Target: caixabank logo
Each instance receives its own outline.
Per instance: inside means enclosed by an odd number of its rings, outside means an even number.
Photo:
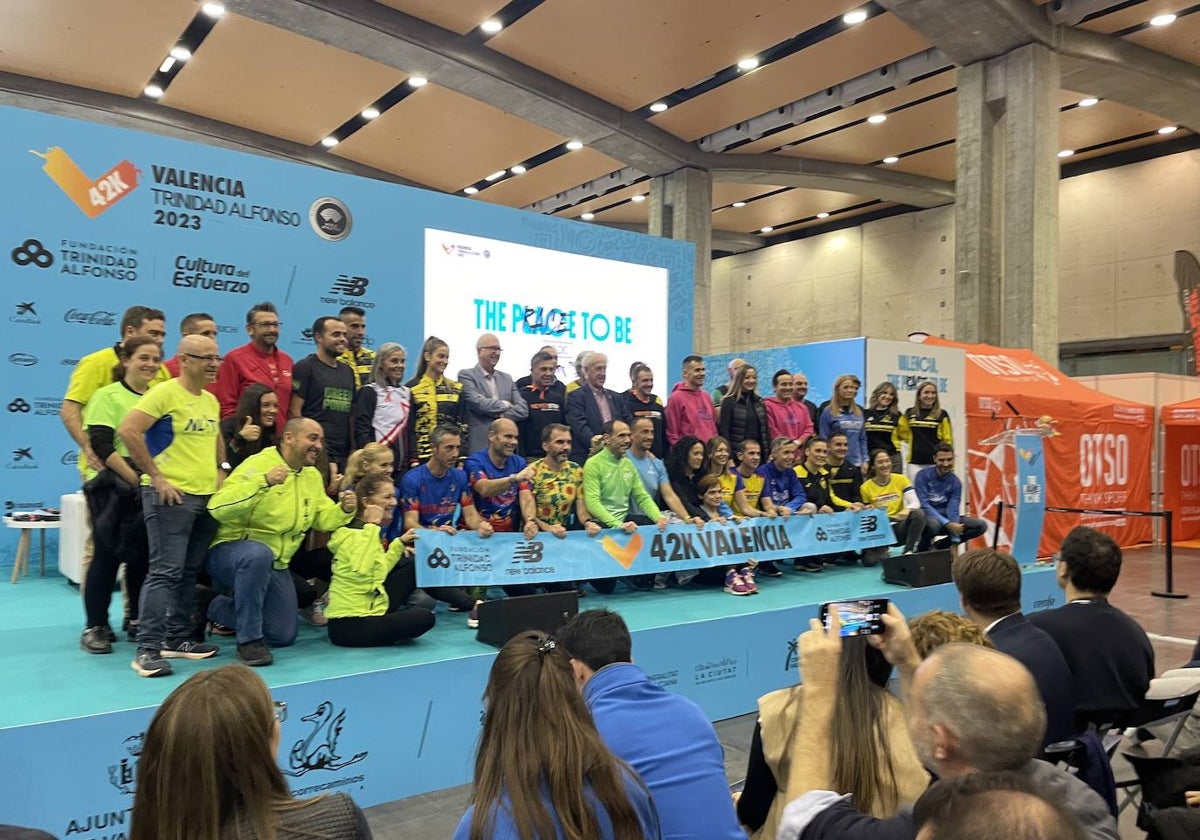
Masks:
[[[87,175],[62,147],[54,146],[43,153],[34,151],[30,152],[43,161],[43,171],[88,218],[95,218],[135,190],[138,185],[138,171],[130,161],[122,160],[94,179]]]

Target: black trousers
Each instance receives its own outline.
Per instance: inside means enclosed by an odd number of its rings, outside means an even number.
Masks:
[[[129,619],[135,623],[138,619],[138,609],[142,587],[148,571],[149,551],[139,492],[131,487],[128,493],[117,489],[115,481],[124,481],[110,476],[114,480],[89,482],[84,489],[93,524],[94,556],[83,584],[83,594],[87,627],[109,625],[109,610],[119,567],[125,562],[125,582],[129,597]]]
[[[406,604],[416,586],[414,565],[411,559],[403,558],[384,580],[384,587],[389,599],[389,611],[383,615],[371,616],[329,618],[327,628],[330,640],[334,645],[352,647],[366,647],[389,646],[401,641],[415,639],[434,627],[435,617],[431,611],[420,607],[411,607]]]

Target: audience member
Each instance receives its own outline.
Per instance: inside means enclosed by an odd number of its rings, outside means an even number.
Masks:
[[[336,466],[338,472],[344,471],[351,448],[350,412],[356,388],[354,371],[339,358],[346,346],[346,327],[338,318],[323,315],[314,321],[312,329],[316,352],[296,363],[293,372],[293,392],[290,403],[289,419],[304,417],[314,420],[321,426],[324,436],[324,455],[331,466]]]
[[[1086,840],[1087,836],[1077,818],[1057,804],[1045,799],[1025,775],[1011,771],[975,773],[936,783],[919,801],[914,811],[914,820],[919,829],[918,840],[975,840],[985,836],[996,840]]]
[[[689,355],[683,359],[682,379],[674,386],[667,404],[666,419],[666,440],[668,447],[673,447],[681,438],[690,435],[706,441],[717,434],[714,407],[709,395],[703,391],[706,374],[705,361],[700,355]]]
[[[916,616],[909,620],[909,631],[916,651],[922,659],[927,658],[935,650],[947,644],[956,643],[974,644],[991,648],[995,647],[980,627],[958,613],[941,610],[930,610]]]
[[[220,421],[220,432],[224,441],[227,461],[235,469],[242,461],[264,449],[276,445],[276,422],[279,412],[278,397],[271,388],[261,383],[254,383],[247,386],[238,401],[236,411]]]
[[[571,428],[573,437],[572,460],[582,464],[586,461],[594,438],[608,421],[619,420],[627,424],[631,421],[627,406],[619,394],[605,387],[607,367],[607,356],[601,353],[590,353],[584,367],[585,385],[571,392],[567,398],[566,424]]]
[[[981,519],[961,514],[962,483],[954,473],[954,449],[948,444],[940,443],[935,447],[934,465],[921,470],[914,480],[914,488],[926,518],[925,529],[919,544],[919,550],[923,551],[931,548],[944,548],[954,544],[965,543],[987,532],[987,524]]]
[[[462,399],[465,404],[465,417],[468,427],[468,444],[470,453],[487,448],[490,435],[490,427],[495,420],[502,418],[519,423],[529,416],[529,404],[521,397],[511,375],[496,369],[502,352],[499,340],[494,334],[482,334],[476,342],[477,364],[472,368],[460,370],[458,375],[462,386]]]
[[[439,426],[453,426],[458,428],[463,439],[468,439],[464,402],[462,398],[463,384],[444,377],[449,359],[449,348],[445,341],[430,335],[423,344],[416,374],[405,384],[410,388],[412,409],[410,414],[408,455],[410,467],[425,463],[431,457],[433,446],[429,436]]]
[[[901,472],[901,457],[897,436],[897,429],[901,414],[898,405],[898,394],[895,385],[886,380],[874,388],[870,396],[864,415],[864,424],[868,453],[880,450],[888,453],[893,471]]]
[[[817,433],[828,440],[834,432],[839,430],[847,434],[848,448],[846,459],[855,467],[861,469],[868,457],[864,417],[862,408],[856,403],[856,397],[862,383],[855,375],[841,375],[834,382],[832,396],[828,405],[822,410],[817,428]]]
[[[727,791],[723,749],[705,712],[693,701],[665,690],[632,661],[632,640],[624,620],[616,613],[602,609],[585,611],[573,617],[560,632],[560,643],[566,651],[579,689],[602,739],[612,752],[636,771],[653,797],[664,837],[676,840],[745,840]]]
[[[898,442],[905,442],[909,447],[908,472],[910,479],[924,469],[936,463],[937,444],[953,445],[952,429],[948,413],[941,408],[936,383],[927,381],[918,386],[914,399],[914,405],[906,410],[898,420],[894,439]]]
[[[138,762],[136,790],[132,807],[130,840],[194,840],[198,838],[252,837],[297,840],[317,836],[331,840],[370,840],[371,833],[364,814],[347,794],[339,793],[302,800],[294,799],[277,762],[281,737],[280,722],[286,718],[287,705],[272,699],[264,682],[246,667],[227,666],[195,674],[171,693],[155,713],[146,732]]]
[[[727,371],[727,378],[725,383],[717,387],[711,394],[711,400],[714,406],[719,407],[731,388],[734,379],[737,373],[746,363],[745,359],[739,357],[735,357],[728,362]]]
[[[1109,602],[1108,597],[1117,582],[1121,570],[1122,551],[1108,534],[1079,525],[1062,542],[1055,566],[1057,581],[1068,601],[1061,607],[1031,614],[1028,621],[1051,637],[1063,654],[1075,682],[1076,724],[1080,730],[1089,724],[1127,726],[1133,719],[1155,674],[1154,651],[1144,630],[1132,618]]]
[[[1075,695],[1071,672],[1066,661],[1050,636],[1028,621],[1021,611],[1021,571],[1015,557],[993,549],[985,548],[967,552],[956,559],[952,567],[954,582],[959,592],[963,611],[969,620],[981,628],[996,648],[1020,661],[1032,674],[1047,712],[1046,745],[1071,738],[1078,733],[1074,723]]]
[[[659,840],[662,836],[658,815],[649,791],[629,766],[612,755],[599,734],[576,686],[568,653],[551,637],[541,632],[524,632],[505,643],[493,663],[484,697],[484,715],[469,807],[455,831],[454,840],[522,840],[568,836],[564,827],[569,826],[571,836],[601,840]]]
[[[772,381],[774,395],[764,400],[768,418],[768,440],[773,440],[778,437],[786,437],[794,441],[806,439],[814,433],[813,419],[807,405],[794,397],[795,389],[793,376],[785,369],[781,369],[774,374]],[[769,444],[763,444],[764,452]]]
[[[344,490],[338,503],[325,494],[325,480],[317,467],[323,447],[322,426],[310,418],[292,418],[285,426],[279,445],[257,453],[235,469],[209,501],[209,511],[220,525],[207,555],[207,569],[214,582],[233,594],[220,594],[209,604],[208,617],[219,624],[236,629],[238,658],[247,665],[267,666],[275,660],[270,648],[293,645],[298,632],[296,591],[288,566],[310,528],[329,533],[349,522],[356,511],[355,494]]]
[[[908,478],[901,472],[895,470],[891,456],[881,448],[871,452],[870,461],[872,471],[870,477],[862,483],[860,490],[864,505],[881,509],[886,512],[897,542],[903,545],[905,554],[912,554],[923,534],[926,523],[926,515]],[[863,553],[864,561],[872,549]]]
[[[561,425],[565,423],[566,396],[565,386],[556,378],[557,356],[544,348],[531,359],[531,375],[517,382],[518,393],[527,405],[527,417],[519,423],[520,435],[520,452],[528,458],[540,457],[545,454],[542,443],[544,429],[551,425]]]
[[[198,335],[218,341],[218,327],[212,315],[204,312],[186,314],[179,324],[180,338],[190,335]],[[172,378],[179,376],[179,361],[177,357],[171,357],[162,363]],[[212,383],[207,389],[215,393],[216,384]]]
[[[140,676],[149,677],[172,674],[169,658],[203,659],[217,654],[218,647],[194,640],[195,585],[217,525],[207,511],[207,502],[219,485],[218,464],[224,464],[224,444],[219,433],[219,403],[204,387],[215,379],[221,358],[215,341],[201,336],[187,336],[179,342],[180,376],[151,389],[127,412],[117,431],[135,465],[143,472],[141,494],[149,551],[149,565],[139,608],[138,648],[131,666]]]
[[[393,454],[393,483],[399,480],[408,464],[409,429],[412,407],[411,391],[403,383],[406,364],[406,350],[397,342],[384,342],[378,349],[365,382],[355,394],[351,412],[352,435],[355,449],[360,449],[374,441],[389,448]]]
[[[647,419],[651,424],[655,433],[649,450],[658,458],[665,457],[667,450],[665,431],[665,409],[661,399],[653,393],[654,383],[653,371],[646,365],[637,361],[630,369],[631,389],[621,395],[630,418],[631,427],[638,419]]]
[[[346,346],[338,358],[354,372],[355,391],[371,381],[376,353],[366,347],[366,310],[357,306],[345,306],[338,312],[338,317],[346,327]]]
[[[275,306],[269,302],[261,302],[247,310],[245,327],[249,340],[246,344],[230,351],[223,359],[216,387],[216,395],[220,403],[221,418],[234,415],[239,398],[248,385],[260,382],[275,391],[279,407],[276,420],[276,434],[281,433],[290,407],[293,390],[293,359],[277,346],[282,326]]]
[[[743,364],[734,375],[732,382],[719,407],[718,433],[734,446],[746,439],[758,440],[764,448],[770,445],[770,435],[767,410],[764,402],[757,392],[757,369],[748,364]]]

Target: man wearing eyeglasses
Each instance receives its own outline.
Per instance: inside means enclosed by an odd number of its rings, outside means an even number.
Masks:
[[[467,408],[469,452],[476,452],[487,448],[489,444],[489,428],[494,420],[504,418],[519,424],[529,416],[529,405],[520,394],[511,376],[496,369],[502,350],[499,339],[493,334],[482,334],[476,344],[478,363],[474,368],[459,370],[458,378],[463,386],[462,396]]]
[[[192,640],[196,608],[195,583],[217,525],[207,510],[208,500],[222,482],[218,464],[226,470],[224,442],[219,432],[219,403],[205,387],[216,379],[221,360],[215,340],[194,334],[181,339],[178,354],[181,375],[148,391],[127,414],[117,431],[142,474],[142,503],[150,553],[148,575],[142,590],[137,652],[131,666],[141,677],[171,675],[170,659],[206,659],[218,653],[216,646]]]
[[[230,351],[224,358],[215,390],[220,406],[221,419],[231,416],[242,393],[248,385],[258,383],[265,385],[274,391],[281,406],[289,406],[292,392],[293,360],[288,354],[277,348],[277,344],[282,326],[275,306],[269,302],[262,302],[252,307],[246,315],[246,331],[250,339],[247,344]],[[279,411],[276,420],[276,434],[280,435],[287,418],[285,411]]]

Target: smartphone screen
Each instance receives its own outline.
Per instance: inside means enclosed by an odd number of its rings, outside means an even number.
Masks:
[[[855,599],[824,603],[820,607],[819,620],[828,628],[828,609],[831,604],[836,606],[841,625],[840,636],[849,637],[864,635],[875,635],[883,633],[882,615],[888,611],[889,600],[885,598],[878,599]]]

